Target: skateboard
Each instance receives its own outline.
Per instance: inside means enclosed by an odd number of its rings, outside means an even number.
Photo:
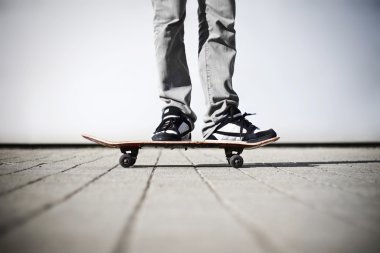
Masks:
[[[139,149],[146,147],[157,148],[171,148],[169,149],[181,148],[185,149],[192,148],[217,148],[224,149],[226,158],[229,165],[235,168],[239,168],[243,166],[244,161],[241,155],[244,149],[254,149],[262,147],[277,141],[280,137],[277,137],[254,143],[250,143],[241,141],[110,141],[97,138],[87,134],[83,134],[82,137],[100,145],[111,148],[118,148],[123,153],[118,161],[122,167],[127,168],[134,165],[138,155]]]

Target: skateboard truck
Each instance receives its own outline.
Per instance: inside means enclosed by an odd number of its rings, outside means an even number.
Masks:
[[[130,149],[122,147],[121,146],[120,150],[123,154],[119,159],[119,163],[122,167],[127,168],[135,164],[135,162],[136,162],[139,149],[137,148]]]
[[[134,165],[137,159],[138,151],[139,153],[139,148],[128,148],[122,147],[121,146],[120,151],[124,154],[120,156],[119,162],[122,167],[127,168]],[[239,168],[243,166],[244,161],[242,156],[239,155],[243,152],[244,148],[225,148],[225,153],[228,164],[235,168]]]
[[[228,164],[235,168],[239,168],[243,166],[244,161],[242,156],[239,155],[243,152],[244,148],[225,148],[225,153]]]

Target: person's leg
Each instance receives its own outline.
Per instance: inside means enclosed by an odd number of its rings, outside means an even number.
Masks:
[[[154,15],[154,29],[156,56],[159,78],[159,96],[164,103],[161,123],[157,127],[151,139],[158,141],[172,141],[187,140],[191,139],[191,132],[194,128],[194,124],[196,117],[190,107],[191,93],[191,81],[186,59],[184,41],[184,22],[186,14],[186,0],[152,0]]]
[[[184,22],[186,14],[186,0],[152,0],[154,15],[154,31],[156,55],[156,59],[158,68],[159,82],[159,97],[164,103],[164,109],[171,107],[176,107],[179,109],[194,122],[197,119],[190,107],[191,93],[191,81],[186,59],[184,41]]]
[[[198,14],[199,20],[199,57],[200,73],[204,92],[206,100],[207,111],[204,119],[205,123],[203,130],[203,135],[206,140],[224,140],[237,141],[258,142],[270,139],[277,136],[276,132],[272,129],[262,131],[258,131],[258,128],[246,119],[249,114],[242,114],[238,108],[239,103],[239,99],[232,87],[232,79],[236,52],[235,31],[234,27],[235,21],[235,0],[198,0],[199,6]]]
[[[229,107],[237,107],[239,103],[239,99],[232,87],[232,78],[234,70],[234,65],[236,52],[235,33],[234,25],[235,23],[235,0],[198,0],[199,7],[198,11],[199,25],[199,67],[203,90],[205,95],[207,111],[204,118],[205,124],[203,131],[204,138],[211,134],[216,127],[225,116]]]

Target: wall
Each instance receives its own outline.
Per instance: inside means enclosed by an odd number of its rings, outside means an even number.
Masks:
[[[85,142],[79,135],[85,132],[111,139],[148,139],[159,122],[161,116],[160,103],[157,96],[157,75],[154,55],[151,1],[113,0],[109,1],[45,0],[36,1],[22,0],[0,0],[0,143],[78,143]],[[348,1],[328,0],[312,1],[290,0],[237,1],[237,58],[235,67],[234,86],[241,98],[241,110],[258,113],[250,119],[262,128],[271,127],[277,130],[283,142],[335,142],[380,141],[379,97],[380,93],[380,1]],[[201,139],[202,115],[205,109],[197,68],[197,1],[188,1],[185,40],[188,60],[194,88],[192,104],[198,115],[194,139]]]

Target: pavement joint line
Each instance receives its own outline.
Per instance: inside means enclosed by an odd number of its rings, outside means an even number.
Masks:
[[[335,213],[322,208],[322,207],[312,204],[308,202],[305,202],[297,197],[293,194],[289,192],[276,187],[263,180],[256,178],[240,168],[237,168],[238,172],[239,171],[250,178],[261,183],[265,185],[271,189],[292,199],[295,201],[316,211],[324,214],[335,219],[337,219],[358,229],[364,230],[367,232],[380,234],[380,231],[367,227],[357,223],[351,219],[340,216]],[[269,166],[267,167],[272,167],[278,170],[282,170],[276,166]],[[374,161],[364,161],[365,163],[372,162]],[[216,159],[221,160],[219,157],[215,157]],[[358,161],[354,161],[354,163],[359,163]],[[265,163],[269,165],[272,163]]]
[[[39,166],[39,167],[43,165],[52,164],[73,159],[77,157],[77,156],[73,155],[75,156],[70,156],[60,160],[54,160],[50,162],[46,163],[47,162],[40,163],[34,166],[18,170],[13,171],[8,173],[0,174],[0,178],[2,176],[4,176],[17,173],[28,170],[32,169]]]
[[[256,178],[240,168],[238,168],[239,171],[250,178],[261,183],[265,185],[271,189],[282,194],[295,201],[311,209],[328,216],[341,221],[358,229],[363,230],[369,233],[373,233],[380,234],[380,231],[364,226],[361,224],[357,223],[352,219],[347,218],[336,214],[336,213],[327,210],[317,205],[307,202],[304,201],[293,194],[289,192],[276,187],[263,180]],[[278,169],[277,167],[274,168]]]
[[[0,174],[0,177],[9,175],[17,173],[28,170],[32,169],[36,167],[42,167],[40,166],[47,164],[45,163],[38,163],[40,164],[33,165],[33,166],[18,170],[14,171],[8,173]]]
[[[219,204],[231,215],[236,222],[250,233],[254,239],[260,246],[264,252],[268,252],[272,253],[279,252],[283,251],[279,249],[274,246],[274,245],[271,241],[270,237],[268,236],[255,224],[251,220],[245,213],[241,211],[227,199],[223,198],[221,194],[216,190],[216,188],[209,179],[206,178],[203,174],[191,160],[183,151],[179,151],[191,165],[202,181],[216,199]]]
[[[76,155],[72,156],[69,156],[63,159],[59,160],[54,160],[50,162],[46,162],[40,163],[36,165],[26,168],[18,170],[13,171],[8,173],[0,174],[0,178],[2,176],[4,176],[17,173],[28,170],[32,169],[38,166],[41,166],[47,164],[53,164],[59,162],[65,161],[73,159],[77,157]],[[47,157],[51,156],[50,154],[49,156],[45,156]],[[40,160],[44,158],[39,159]]]
[[[162,153],[162,149],[160,149],[156,159],[146,183],[141,195],[133,208],[131,213],[128,217],[123,228],[114,248],[112,251],[114,253],[121,253],[121,252],[125,253],[129,251],[130,239],[133,228],[136,222],[141,209],[147,197],[148,192],[150,188],[153,177],[157,168],[158,163]]]
[[[320,181],[316,179],[311,178],[301,175],[298,173],[288,170],[281,168],[276,167],[276,169],[277,169],[286,173],[300,178],[307,181],[330,188],[332,188],[337,189],[346,193],[354,194],[361,197],[367,197],[367,195],[363,194],[362,194],[359,192],[357,192],[351,191],[332,183]]]
[[[18,158],[20,156],[14,156],[12,157],[6,157],[0,158],[0,161],[12,159]],[[2,162],[2,164],[3,164],[3,163]]]
[[[34,158],[35,159],[30,159],[19,161],[11,162],[7,162],[4,164],[15,164],[28,162],[37,161],[44,159],[45,159],[54,155],[54,153],[50,153],[50,154],[40,157]],[[14,157],[16,158],[20,157],[18,156]],[[5,158],[8,159],[12,159],[10,158]]]
[[[25,160],[21,161],[17,161],[8,163],[9,164],[15,164],[29,162],[35,161],[39,161],[43,159],[45,159],[53,155],[51,154],[49,155],[45,155],[47,156],[40,157],[33,159]]]
[[[305,179],[305,180],[329,187],[335,188],[344,191],[366,197],[366,195],[361,194],[361,193],[348,191],[344,188],[340,187],[337,185],[330,183],[323,182],[318,180],[306,177],[294,172],[278,167],[276,163],[262,163],[259,165],[263,166],[272,167],[285,172],[289,174],[293,174],[295,176]],[[365,160],[367,161],[344,161],[340,162],[336,161],[332,162],[311,162],[306,164],[313,164],[311,163],[318,164],[316,163],[324,164],[331,163],[335,164],[337,163],[341,164],[348,163],[365,163],[374,162],[376,163],[380,161],[374,160],[376,161],[371,161]],[[329,171],[325,169],[318,166],[315,167],[324,171],[329,172]],[[330,172],[339,175],[345,175],[334,172]],[[352,178],[360,180],[359,178],[353,177]],[[362,180],[366,182],[370,182],[372,181]],[[216,159],[221,160],[219,157]],[[253,166],[257,165],[258,164],[253,164]],[[286,167],[291,167],[289,166],[283,166]],[[297,165],[299,165],[296,161]],[[350,177],[352,176],[346,175]]]
[[[66,172],[84,164],[86,164],[102,159],[100,158],[104,158],[104,156],[102,156],[95,159],[81,163],[75,165],[69,168],[53,173],[43,176],[33,180],[29,181],[26,183],[4,191],[2,192],[0,192],[0,198],[17,190],[19,190],[25,187],[33,184],[43,180],[51,176]]]
[[[368,180],[361,178],[353,177],[353,176],[342,173],[338,173],[334,171],[330,171],[330,170],[323,168],[319,167],[317,168],[325,172],[333,174],[340,176],[348,177],[354,179],[358,181],[366,182],[367,183],[379,185],[379,183],[376,179],[373,181]],[[380,174],[380,173],[376,172],[373,173],[376,174]],[[361,173],[363,173],[362,171]]]
[[[48,154],[50,155],[44,155],[46,156],[31,159],[19,161],[9,162],[3,162],[3,164],[12,164],[23,163],[27,162],[38,161],[49,157],[53,154]],[[8,158],[0,159],[1,160],[7,160],[17,158],[21,156],[15,156],[17,157]]]
[[[36,161],[40,160],[45,159],[52,156],[55,153],[51,154],[41,157],[35,159],[31,159],[22,161],[10,162],[4,162],[0,163],[0,165],[8,165],[12,164],[23,163],[32,161]],[[52,161],[54,162],[52,163],[63,161],[69,160],[74,158],[78,156],[76,155],[72,156],[69,156],[61,160]],[[2,160],[18,158],[20,156],[16,156],[16,157],[0,159],[0,161]],[[97,153],[94,151],[89,154],[91,155]],[[88,153],[87,155],[89,155]],[[1,177],[1,173],[0,175]]]
[[[35,218],[49,210],[63,203],[81,191],[107,174],[114,169],[120,165],[116,164],[109,169],[93,178],[81,186],[72,191],[65,195],[63,197],[51,202],[47,203],[23,216],[24,217],[17,218],[9,223],[4,225],[0,225],[0,239],[3,235],[4,236],[10,232],[14,229],[29,222],[31,220]]]

